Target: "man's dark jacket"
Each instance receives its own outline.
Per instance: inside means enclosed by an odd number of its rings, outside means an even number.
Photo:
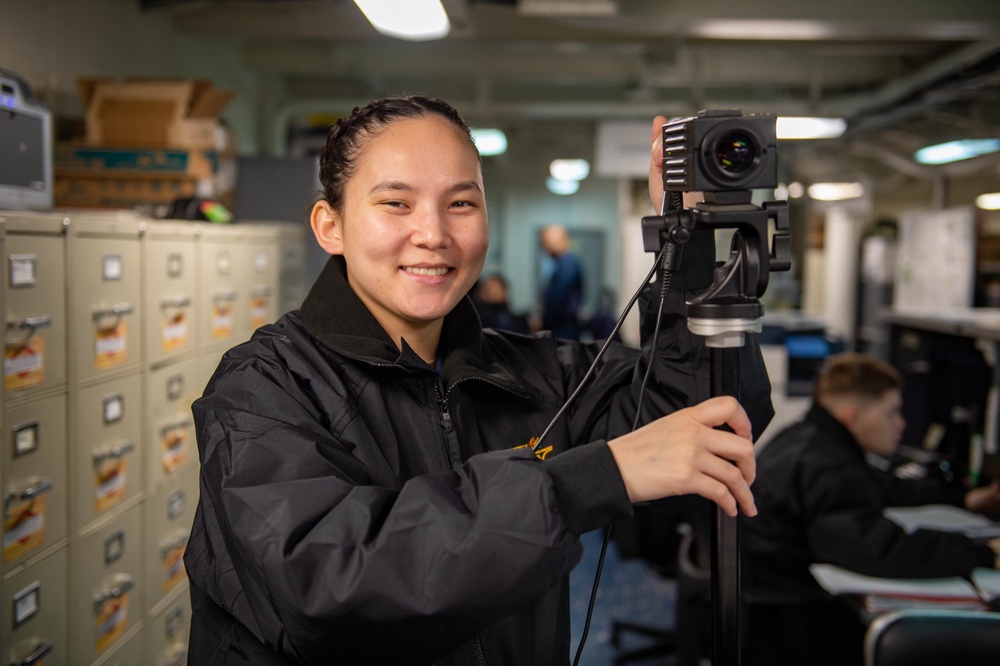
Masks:
[[[508,664],[549,666],[569,663],[567,575],[582,555],[578,535],[632,513],[606,440],[630,430],[645,364],[638,350],[615,344],[582,394],[533,454],[527,445],[542,432],[584,376],[598,346],[482,330],[467,299],[445,318],[439,374],[404,344],[402,353],[348,287],[341,258],[333,257],[300,309],[257,331],[252,340],[227,352],[194,409],[201,462],[200,501],[185,558],[193,606],[189,662],[201,666],[225,664]],[[665,315],[650,386],[643,400],[643,421],[708,398],[708,355],[677,314]],[[743,349],[746,404],[759,433],[771,416],[769,385],[756,346]],[[682,293],[668,296],[668,312],[682,312]]]
[[[759,515],[742,521],[741,542],[744,560],[742,579],[744,598],[751,602],[780,603],[823,600],[825,594],[808,571],[810,563],[828,563],[869,576],[907,578],[965,576],[975,567],[992,567],[994,559],[992,550],[959,534],[921,530],[909,534],[882,514],[886,504],[880,485],[866,463],[862,449],[849,431],[826,410],[814,403],[803,420],[776,435],[757,456],[757,477],[753,489]]]

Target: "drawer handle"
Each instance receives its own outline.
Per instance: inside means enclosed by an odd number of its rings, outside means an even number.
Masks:
[[[188,651],[182,647],[174,653],[170,655],[167,659],[162,662],[162,666],[183,666],[187,661]]]
[[[135,449],[134,442],[128,441],[111,447],[97,451],[93,455],[93,460],[95,468],[109,458],[121,458],[130,453]]]
[[[214,301],[227,301],[231,302],[237,300],[237,293],[233,290],[229,290],[231,291],[217,292],[214,296]]]
[[[271,288],[265,285],[256,287],[251,290],[251,295],[255,297],[265,297],[270,296],[271,292]]]
[[[133,307],[130,303],[124,302],[105,308],[95,310],[92,315],[94,323],[102,330],[112,329],[116,327],[121,320],[123,316],[133,313]],[[107,318],[113,318],[111,323],[107,325],[101,324]]]
[[[171,552],[183,547],[189,542],[189,535],[185,532],[175,537],[161,541],[160,543],[161,559],[165,559]]]
[[[50,641],[40,640],[32,653],[26,657],[7,662],[9,666],[32,666],[37,663],[54,649],[54,643]]]
[[[94,602],[95,606],[99,606],[108,600],[122,597],[129,592],[135,587],[135,583],[132,577],[126,574],[118,574],[115,578],[114,585],[106,590],[98,591],[94,597]]]
[[[28,487],[18,490],[8,491],[4,493],[4,498],[5,506],[13,501],[33,499],[39,495],[51,490],[53,486],[52,480],[44,477],[33,477],[31,483]]]
[[[29,316],[19,321],[7,321],[7,327],[22,330],[28,330],[33,331],[36,329],[51,326],[52,322],[51,317],[45,314]]]
[[[191,297],[178,297],[171,299],[166,299],[161,302],[161,309],[176,308],[178,309],[187,307],[191,305]]]

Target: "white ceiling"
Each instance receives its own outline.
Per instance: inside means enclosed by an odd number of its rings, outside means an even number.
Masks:
[[[291,99],[339,100],[346,106],[387,94],[418,90],[450,100],[475,122],[494,122],[515,129],[559,124],[576,133],[605,118],[649,120],[654,114],[687,115],[704,108],[730,108],[787,115],[835,115],[847,118],[850,128],[842,141],[797,144],[783,154],[801,178],[840,177],[861,171],[880,180],[924,181],[937,173],[914,165],[911,152],[930,141],[964,137],[1000,137],[1000,4],[995,0],[844,0],[833,2],[770,0],[443,0],[453,22],[453,33],[441,41],[414,43],[378,36],[351,0],[138,0],[147,11],[170,12],[178,29],[188,34],[244,37],[243,61],[279,84]],[[992,179],[1000,190],[995,157],[950,168],[953,177]]]

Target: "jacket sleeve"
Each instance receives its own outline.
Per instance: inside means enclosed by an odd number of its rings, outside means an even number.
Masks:
[[[830,458],[822,465],[805,465],[807,470],[798,481],[803,486],[797,491],[807,504],[804,511],[808,542],[814,562],[826,562],[870,576],[905,578],[963,576],[976,567],[992,567],[994,558],[990,548],[972,541],[961,534],[922,530],[907,534],[899,525],[885,517],[881,510],[883,505],[877,486],[862,460],[847,462]]]
[[[477,631],[541,596],[569,572],[582,554],[578,539],[564,528],[551,478],[527,449],[476,455],[458,470],[417,476],[396,489],[367,484],[365,470],[346,445],[333,439],[304,392],[279,363],[270,363],[258,353],[253,359],[225,360],[194,409],[202,467],[201,501],[186,562],[191,582],[272,648],[304,663],[328,663],[332,654],[345,663],[419,663],[443,655],[469,640]]]

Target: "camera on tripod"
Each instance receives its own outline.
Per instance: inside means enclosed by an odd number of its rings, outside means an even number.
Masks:
[[[702,111],[696,116],[671,120],[663,126],[663,182],[665,191],[688,192],[695,191],[714,192],[766,188],[777,187],[777,154],[776,117],[772,115],[744,115],[739,110],[717,109]]]

